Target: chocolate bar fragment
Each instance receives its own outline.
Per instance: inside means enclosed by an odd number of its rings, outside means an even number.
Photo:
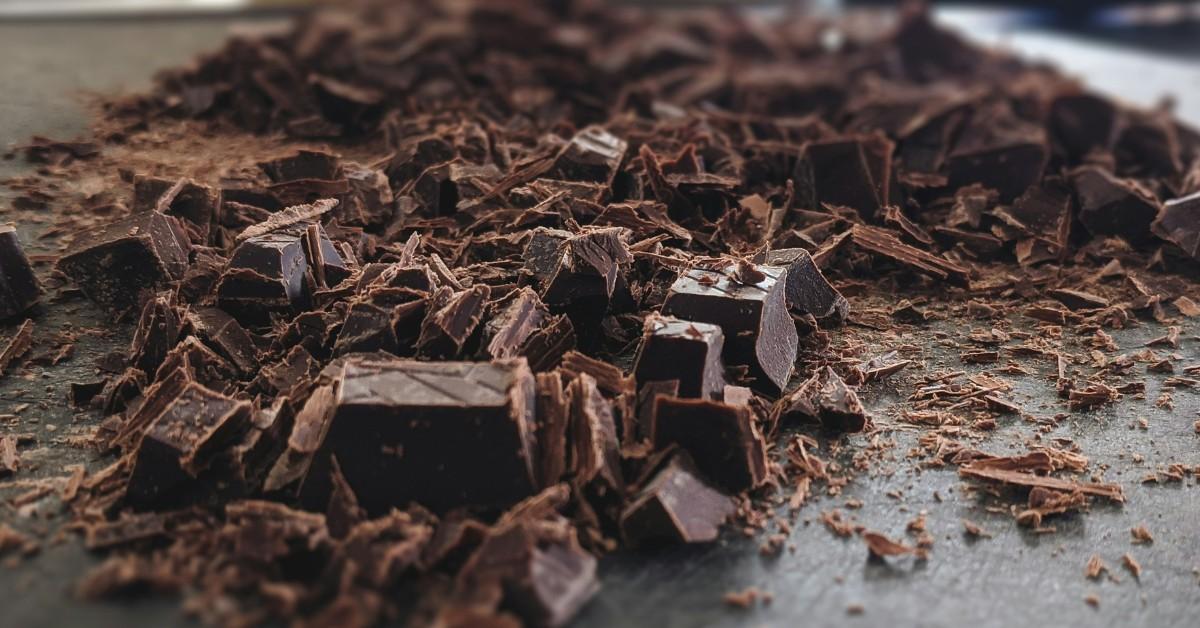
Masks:
[[[1110,100],[1092,94],[1082,93],[1060,96],[1051,104],[1049,126],[1052,136],[1065,150],[1071,160],[1079,161],[1093,151],[1110,149],[1115,139],[1119,112]]]
[[[1002,202],[1011,202],[1040,180],[1049,158],[1045,133],[1042,128],[1012,119],[1012,114],[981,110],[975,113],[976,120],[962,134],[946,158],[945,167],[951,188],[956,188],[976,183],[997,191]]]
[[[773,411],[778,420],[785,421],[799,417],[817,420],[827,430],[839,432],[860,432],[866,427],[866,413],[854,390],[850,388],[832,368],[825,366],[820,369],[797,389],[779,401]]]
[[[759,485],[767,478],[765,444],[754,423],[750,407],[740,405],[731,405],[715,401],[677,398],[660,395],[656,396],[652,440],[656,448],[663,449],[675,443],[688,452],[704,475],[730,491],[743,491]]]
[[[138,214],[78,235],[70,252],[59,260],[58,268],[78,285],[89,298],[101,304],[122,312],[139,307],[147,294],[169,287],[171,283],[182,278],[187,267],[190,245],[178,220],[156,212]]]
[[[1117,178],[1098,166],[1085,166],[1070,173],[1079,206],[1078,220],[1094,235],[1120,236],[1133,244],[1142,244],[1152,239],[1150,227],[1160,211],[1159,202],[1151,192],[1133,180]]]
[[[639,492],[622,512],[620,526],[623,539],[633,547],[648,547],[681,543],[703,543],[715,540],[719,536],[720,527],[736,510],[734,500],[709,484],[698,472],[690,456],[684,451],[673,453],[666,463]]]
[[[634,377],[640,385],[654,381],[678,380],[678,395],[685,397],[711,399],[719,396],[725,385],[724,365],[721,360],[725,339],[721,328],[716,325],[687,321],[652,314],[644,323],[644,332],[634,363]]]
[[[628,148],[626,142],[600,127],[593,126],[584,129],[575,135],[559,154],[549,173],[551,177],[572,181],[595,181],[610,186]]]
[[[844,323],[849,314],[849,305],[847,300],[829,283],[806,249],[779,249],[763,253],[756,258],[754,262],[769,266],[786,268],[785,295],[789,310],[798,315],[810,314],[820,321],[827,321],[834,324]]]
[[[492,363],[392,361],[350,358],[343,366],[329,430],[321,453],[336,456],[346,479],[366,511],[378,514],[414,501],[440,512],[460,506],[504,507],[534,493],[534,379],[524,360],[497,361]]]
[[[0,225],[0,321],[11,319],[29,310],[39,299],[42,293],[40,284],[19,242],[15,227],[8,225]]]
[[[862,143],[856,139],[839,139],[812,143],[805,148],[805,159],[801,164],[811,168],[811,179],[815,184],[815,198],[818,203],[851,208],[857,211],[864,220],[872,220],[886,202],[886,197],[880,196],[887,193],[881,182],[875,181]]]
[[[753,267],[752,278],[738,272],[739,264],[730,263],[716,270],[697,268],[687,271],[672,285],[662,309],[663,313],[686,320],[713,324],[721,327],[725,336],[724,358],[728,364],[748,365],[756,387],[777,392],[785,388],[793,372],[798,345],[798,336],[795,326],[787,312],[785,293],[787,269],[765,266]]]
[[[175,489],[198,477],[207,467],[213,454],[245,430],[249,423],[251,406],[249,402],[233,399],[190,381],[150,423],[138,449],[126,496],[130,503],[142,507],[154,506],[161,501],[173,502],[178,496]]]
[[[423,322],[417,343],[418,353],[426,357],[445,359],[459,356],[477,328],[483,316],[486,305],[491,293],[489,286],[480,284],[452,296],[444,306],[429,313]]]
[[[242,378],[248,379],[257,374],[260,364],[255,343],[247,331],[230,315],[218,308],[202,308],[188,312],[185,318],[186,323],[197,336],[204,340],[235,367]]]
[[[1151,229],[1155,235],[1177,246],[1186,255],[1194,259],[1200,259],[1200,191],[1187,196],[1167,201],[1152,224]]]
[[[521,349],[537,330],[541,329],[549,314],[545,306],[534,291],[526,287],[519,289],[499,313],[485,324],[481,343],[488,358],[510,358],[517,357]]]

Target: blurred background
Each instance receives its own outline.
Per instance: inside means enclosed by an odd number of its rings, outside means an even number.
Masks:
[[[1107,93],[1143,107],[1155,107],[1166,102],[1173,106],[1178,116],[1200,126],[1200,68],[1193,62],[1200,58],[1200,2],[1116,0],[981,0],[949,2],[932,0],[937,19],[978,42],[1010,50],[1029,59],[1047,61]],[[302,11],[321,0],[0,0],[0,25],[27,22],[63,22],[98,21],[132,23],[149,20],[209,19],[242,16],[268,17]],[[675,8],[704,5],[736,5],[767,13],[793,1],[779,0],[607,0],[620,3]],[[792,0],[819,14],[898,6],[896,0]]]

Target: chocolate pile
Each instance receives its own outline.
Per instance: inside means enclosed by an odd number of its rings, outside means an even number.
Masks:
[[[118,461],[79,486],[87,545],[113,555],[80,583],[81,594],[97,598],[137,590],[188,591],[187,607],[209,621],[251,623],[305,616],[316,625],[361,625],[408,611],[413,622],[446,625],[563,625],[597,591],[596,557],[617,547],[712,541],[730,517],[755,518],[750,498],[809,468],[804,484],[825,474],[797,439],[776,462],[768,442],[781,426],[811,423],[836,434],[871,428],[855,388],[905,365],[846,366],[822,350],[853,313],[835,284],[894,287],[961,300],[1006,289],[997,278],[1036,275],[1118,254],[1166,270],[1191,272],[1200,248],[1200,137],[1165,113],[1129,110],[1043,68],[972,47],[913,10],[886,28],[821,23],[798,15],[762,21],[738,12],[647,13],[590,2],[367,3],[303,18],[286,34],[236,39],[190,68],[164,74],[154,94],[109,106],[107,116],[126,127],[107,141],[188,117],[217,133],[270,135],[290,148],[211,178],[128,175],[127,217],[80,234],[57,268],[93,300],[138,322],[123,368],[90,401],[108,415],[94,441]],[[1071,492],[1075,483],[975,463],[972,477]],[[12,245],[0,234],[5,291],[37,293],[9,269]],[[1097,311],[1109,303],[1078,289],[1062,298]],[[40,145],[41,160],[68,159],[66,146]],[[1134,309],[1162,308],[1149,297]],[[922,316],[915,306],[894,316]]]

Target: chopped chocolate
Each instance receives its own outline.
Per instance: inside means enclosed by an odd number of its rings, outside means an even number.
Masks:
[[[928,275],[936,279],[959,285],[969,284],[968,270],[962,266],[944,258],[910,246],[903,243],[893,233],[880,228],[857,224],[852,227],[850,233],[851,239],[856,246],[866,251],[889,259],[904,266]]]
[[[173,502],[181,497],[179,490],[206,469],[213,455],[247,427],[250,417],[250,403],[229,398],[193,382],[185,385],[172,398],[166,407],[149,422],[137,451],[136,459],[129,481],[127,499],[132,503],[144,507]]]
[[[840,432],[859,432],[865,428],[867,421],[865,411],[855,391],[849,387],[833,369],[827,366],[820,369],[799,387],[778,402],[773,412],[780,420],[787,420],[792,417],[803,417],[819,421],[825,429]]]
[[[728,264],[717,270],[694,268],[683,274],[672,286],[663,306],[663,313],[690,321],[720,325],[726,338],[723,356],[731,364],[750,366],[757,388],[779,391],[785,387],[793,372],[798,345],[796,328],[787,312],[785,300],[787,268],[760,267],[759,271],[764,277],[760,283],[742,284],[735,276],[736,264]]]
[[[652,440],[659,449],[675,443],[688,452],[704,474],[727,489],[738,491],[756,487],[766,479],[766,458],[764,442],[756,427],[750,407],[706,400],[674,398],[658,395],[655,402]]]
[[[887,181],[875,179],[863,143],[852,138],[810,143],[805,150],[805,162],[800,162],[811,169],[811,179],[816,184],[816,201],[829,205],[849,207],[857,211],[864,220],[872,220],[882,207],[887,205]]]
[[[1194,259],[1200,259],[1200,191],[1190,195],[1165,202],[1151,225],[1151,229],[1154,234],[1178,247],[1186,255]]]
[[[169,293],[163,293],[147,301],[144,306],[132,339],[130,351],[131,365],[150,375],[156,373],[170,351],[177,344],[182,328],[179,312],[172,303]]]
[[[764,265],[786,268],[785,295],[789,309],[797,315],[810,314],[820,320],[839,324],[845,321],[849,313],[849,305],[845,298],[827,280],[808,252],[803,249],[779,249],[762,253],[755,261]]]
[[[687,452],[676,452],[632,500],[622,513],[620,522],[623,538],[633,546],[681,543],[702,543],[715,540],[724,521],[732,515],[735,509],[734,501],[727,495],[712,487],[701,477]]]
[[[651,381],[672,380],[679,381],[678,394],[685,397],[712,399],[721,395],[725,385],[725,377],[721,354],[724,344],[724,336],[719,326],[680,320],[675,318],[652,315],[646,319],[643,337],[634,361],[634,377],[641,385]]]
[[[478,285],[449,297],[444,306],[429,313],[422,324],[417,344],[418,351],[421,355],[434,358],[451,358],[459,356],[477,328],[483,316],[487,301],[491,293],[488,285]]]
[[[346,480],[367,512],[378,513],[415,501],[438,511],[460,506],[503,507],[531,494],[535,486],[533,416],[535,406],[533,377],[523,360],[486,363],[422,362],[399,360],[348,359],[339,377],[332,419],[321,451],[338,459]],[[423,481],[395,483],[396,477],[421,477]]]
[[[145,212],[76,236],[72,250],[58,261],[58,268],[79,285],[86,295],[99,303],[123,312],[140,306],[145,296],[166,288],[183,277],[188,261],[189,243],[177,219],[155,212]]]
[[[0,436],[0,479],[18,472],[21,466],[20,457],[17,451],[17,443],[15,438],[9,435]]]
[[[484,325],[482,345],[487,356],[491,358],[512,358],[520,355],[520,351],[539,329],[543,329],[548,316],[548,311],[535,292],[528,288],[523,288],[518,291],[497,315]]]
[[[154,211],[179,219],[191,242],[196,245],[207,245],[212,237],[212,230],[219,214],[221,203],[221,194],[218,190],[187,179],[171,180],[142,176],[134,179],[133,212]]]
[[[260,365],[255,344],[248,332],[232,316],[217,308],[202,308],[187,312],[185,322],[194,334],[204,340],[235,367],[242,377],[247,379],[257,374]]]
[[[1153,194],[1135,181],[1119,179],[1099,166],[1085,166],[1072,172],[1071,178],[1079,205],[1079,221],[1094,235],[1103,236],[1107,235],[1120,236],[1135,244],[1147,242],[1151,237],[1150,227],[1160,210],[1160,204]]]
[[[0,224],[0,321],[11,319],[25,312],[37,303],[42,293],[40,284],[20,244],[15,227]]]
[[[627,150],[627,143],[600,127],[589,127],[582,130],[571,139],[558,155],[549,173],[552,177],[575,181],[596,181],[610,186]]]

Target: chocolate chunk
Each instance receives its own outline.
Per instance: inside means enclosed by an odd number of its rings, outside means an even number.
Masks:
[[[553,177],[574,181],[593,181],[610,185],[623,159],[628,146],[626,142],[600,127],[593,126],[584,129],[574,136],[558,155],[550,172]]]
[[[154,211],[179,219],[191,242],[197,245],[207,245],[212,235],[212,228],[218,217],[222,203],[221,191],[188,179],[173,180],[141,176],[134,179],[134,197],[133,212]]]
[[[15,227],[8,225],[0,225],[0,321],[11,319],[31,308],[39,299],[42,293],[40,284],[18,240]]]
[[[720,325],[726,338],[723,356],[728,363],[749,366],[757,387],[769,390],[783,390],[792,374],[798,346],[798,334],[786,308],[785,293],[787,269],[763,266],[757,270],[765,277],[760,283],[744,284],[735,279],[736,264],[728,264],[717,270],[693,269],[683,274],[672,286],[663,306],[663,313],[691,321]]]
[[[322,451],[337,457],[347,481],[368,512],[377,513],[414,501],[440,511],[460,506],[505,507],[534,492],[533,442],[534,380],[524,360],[489,363],[459,363],[350,359],[344,364],[334,405],[334,414]]]
[[[300,180],[334,180],[340,178],[341,170],[339,158],[335,155],[319,151],[301,150],[293,155],[259,163],[259,167],[273,182],[277,183]]]
[[[1186,255],[1194,259],[1200,259],[1200,191],[1185,197],[1170,200],[1165,203],[1151,226],[1153,233],[1159,237],[1177,246]]]
[[[188,312],[185,318],[186,323],[197,336],[204,340],[235,367],[243,378],[250,378],[258,372],[260,366],[256,346],[248,332],[231,316],[218,308],[202,308]]]
[[[134,215],[114,223],[76,235],[72,250],[58,261],[58,268],[79,285],[87,296],[97,302],[120,311],[127,311],[139,306],[146,294],[169,287],[171,283],[182,278],[186,269],[190,246],[180,225],[175,219],[156,212],[149,212]]]
[[[1084,93],[1060,96],[1051,104],[1049,126],[1052,135],[1064,149],[1073,161],[1078,161],[1094,150],[1108,150],[1114,142],[1119,112],[1111,101],[1099,96]]]
[[[1097,166],[1086,166],[1071,172],[1071,178],[1079,204],[1079,221],[1094,235],[1118,235],[1135,244],[1144,243],[1151,239],[1150,226],[1158,214],[1160,205],[1152,193],[1133,180],[1122,180]]]
[[[997,191],[1002,202],[1011,202],[1040,180],[1049,157],[1044,129],[984,110],[976,113],[977,120],[960,137],[946,159],[945,166],[951,187],[961,187],[975,182]]]
[[[580,485],[603,483],[605,489],[619,494],[625,488],[620,463],[620,447],[612,404],[600,394],[596,380],[588,373],[580,373],[570,385],[567,392],[571,402],[571,433],[574,447],[571,458],[574,478]]]
[[[675,380],[679,382],[678,395],[686,397],[711,399],[719,396],[725,385],[724,367],[721,358],[725,340],[721,328],[716,325],[679,320],[674,318],[652,315],[645,320],[644,332],[634,363],[634,376],[639,383],[664,380]]]
[[[756,427],[749,407],[730,405],[716,401],[674,398],[660,395],[656,398],[652,440],[659,449],[675,443],[689,452],[703,474],[729,490],[740,491],[760,485],[767,477],[765,445]]]
[[[819,319],[841,324],[849,315],[849,303],[828,281],[812,259],[810,254],[803,249],[777,249],[760,255],[755,261],[764,265],[786,268],[785,296],[789,309],[797,315],[810,314]]]
[[[735,512],[735,504],[732,498],[709,485],[699,474],[690,456],[685,452],[676,452],[630,502],[622,512],[620,523],[623,538],[631,545],[642,547],[664,544],[710,542],[718,537],[720,526]]]
[[[773,412],[781,420],[788,420],[794,417],[803,417],[819,421],[825,429],[840,432],[860,432],[866,427],[866,413],[854,390],[849,387],[836,372],[827,366],[821,368],[798,388],[778,402]]]
[[[537,473],[540,485],[544,488],[558,483],[566,472],[568,465],[567,435],[571,422],[571,414],[570,401],[564,389],[562,378],[557,372],[536,374],[536,404],[538,456]]]
[[[613,295],[622,271],[622,266],[631,262],[632,257],[624,241],[626,231],[620,228],[604,228],[588,231],[568,238],[560,244],[556,252],[556,263],[554,269],[547,279],[541,298],[549,305],[562,305],[599,298],[606,304]]]
[[[1023,264],[1032,263],[1038,260],[1025,253],[1034,251],[1035,243],[1041,245],[1049,256],[1055,258],[1065,254],[1068,246],[1073,220],[1071,190],[1060,178],[1049,178],[1040,185],[1032,186],[1008,208],[997,208],[994,213],[1008,225],[1024,234],[1028,243],[1017,247],[1018,261]]]
[[[887,202],[880,194],[887,194],[882,182],[875,181],[862,144],[857,140],[839,140],[810,143],[806,148],[804,164],[811,168],[811,179],[816,185],[816,199],[818,203],[854,208],[866,220],[871,220]]]
[[[527,359],[531,370],[539,373],[555,368],[561,361],[563,356],[576,346],[576,337],[573,325],[570,319],[564,315],[550,317],[543,327],[532,333],[523,345],[520,351],[520,356]]]
[[[599,588],[596,575],[597,559],[581,549],[572,535],[553,535],[542,531],[534,523],[518,522],[489,534],[464,567],[459,577],[459,585],[471,591],[486,590],[488,582],[497,584],[503,593],[503,605],[517,613],[528,625],[552,628],[563,626],[591,599]]]
[[[176,490],[205,470],[213,454],[244,430],[250,420],[250,402],[231,399],[196,383],[188,383],[149,424],[139,447],[127,490],[127,499],[140,506],[151,506],[163,501],[171,502],[180,497]]]

